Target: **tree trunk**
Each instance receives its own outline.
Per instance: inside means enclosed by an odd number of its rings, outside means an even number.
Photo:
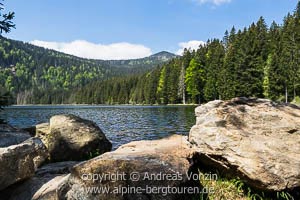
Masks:
[[[285,103],[288,103],[288,93],[287,86],[285,86]]]
[[[185,106],[186,102],[185,91],[185,86],[183,86],[183,93],[182,91],[183,97],[183,103]]]
[[[296,90],[295,85],[294,83],[293,90],[293,96],[295,100],[296,97]]]

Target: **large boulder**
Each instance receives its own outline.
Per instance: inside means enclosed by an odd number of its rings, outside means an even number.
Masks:
[[[23,142],[31,137],[29,133],[25,131],[15,128],[7,124],[0,124],[0,148],[7,147],[11,145],[15,145]]]
[[[116,150],[112,152],[106,153],[93,159],[81,163],[73,167],[69,179],[70,188],[66,195],[66,199],[73,199],[88,200],[92,199],[129,200],[133,199],[148,200],[190,199],[195,194],[179,194],[183,189],[189,187],[195,188],[200,188],[199,180],[188,180],[187,173],[194,173],[188,159],[191,152],[190,145],[187,141],[187,137],[177,135],[164,139],[152,141],[138,141],[127,144],[120,147]]]
[[[30,138],[22,143],[4,148],[0,148],[0,191],[10,185],[33,176],[36,170],[48,156],[47,151],[45,146],[39,138]]]
[[[300,108],[292,105],[277,104],[269,100],[249,98],[235,98],[229,101],[213,101],[196,108],[197,123],[190,131],[189,136],[189,140],[196,149],[195,159],[202,165],[222,171],[225,173],[236,175],[245,180],[250,185],[258,189],[270,191],[279,191],[287,189],[293,189],[300,186]]]
[[[0,196],[1,196],[3,200],[35,200],[39,199],[40,200],[44,199],[47,200],[51,199],[56,200],[60,200],[59,195],[63,193],[68,179],[69,169],[73,166],[79,162],[73,161],[69,161],[65,162],[62,162],[46,164],[37,170],[34,176],[20,183],[15,184],[0,192]]]
[[[72,115],[58,115],[51,117],[49,125],[48,123],[42,124],[36,126],[36,135],[42,139],[49,151],[51,161],[58,162],[58,161],[75,160],[86,160],[91,156],[97,154],[101,154],[111,150],[112,145],[105,136],[101,129],[93,122],[88,120],[82,119],[76,116]]]

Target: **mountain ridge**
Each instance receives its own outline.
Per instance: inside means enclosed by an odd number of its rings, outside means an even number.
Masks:
[[[142,67],[148,70],[152,68],[155,66],[159,65],[172,59],[178,57],[178,56],[172,53],[166,51],[162,51],[151,55],[147,57],[135,59],[131,59],[113,60],[95,60],[98,62],[104,64],[109,65],[113,67],[123,67],[127,68],[138,67]]]

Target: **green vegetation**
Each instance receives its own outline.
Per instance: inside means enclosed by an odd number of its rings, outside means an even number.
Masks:
[[[285,17],[282,27],[273,21],[269,29],[263,17],[243,30],[237,30],[233,27],[230,32],[226,31],[223,40],[214,39],[208,40],[205,45],[200,46],[198,50],[194,51],[185,50],[183,56],[175,58],[163,65],[141,76],[125,78],[93,83],[89,84],[74,92],[78,98],[76,98],[76,103],[85,103],[108,104],[112,103],[121,104],[155,104],[200,103],[218,99],[228,99],[239,96],[267,98],[277,101],[290,102],[299,99],[300,87],[300,1],[296,9],[293,14],[289,14]]]
[[[11,28],[14,28],[15,26],[15,24],[11,21],[14,17],[14,12],[10,12],[6,14],[1,13],[4,8],[3,5],[4,4],[0,2],[0,38],[2,32],[6,32],[4,33],[10,32]],[[7,88],[2,87],[2,85],[0,85],[0,110],[4,109],[2,107],[10,104],[11,95],[10,94],[6,89]],[[1,120],[0,120],[1,122],[3,121]]]
[[[67,103],[90,104],[171,104],[200,103],[218,99],[228,99],[239,96],[266,98],[278,101],[290,102],[299,100],[300,87],[300,1],[294,12],[285,17],[282,25],[273,22],[270,27],[267,26],[263,17],[242,30],[237,30],[233,27],[230,32],[226,31],[223,40],[215,39],[208,40],[206,44],[201,46],[195,51],[185,50],[183,56],[177,57],[166,52],[143,59],[120,61],[108,61],[84,59],[45,49],[21,42],[0,38],[0,84],[14,96],[14,103],[23,104],[56,104]],[[172,59],[165,63],[161,64],[168,59]]]
[[[130,74],[142,74],[160,64],[175,56],[173,54],[165,55],[161,60],[160,54],[142,59],[115,61],[108,61],[85,59],[34,46],[30,44],[12,40],[0,36],[0,85],[5,86],[6,90],[12,93],[15,99],[15,103],[20,104],[49,104],[76,103],[72,90],[77,90],[90,83],[107,80],[113,77],[123,77]],[[144,69],[140,66],[146,64]]]
[[[201,194],[199,199],[202,200],[221,200],[225,199],[246,200],[294,200],[293,196],[289,193],[284,191],[279,192],[267,193],[256,191],[247,186],[244,181],[240,180],[239,178],[235,179],[224,177],[225,176],[221,177],[219,174],[217,180],[209,180],[205,179],[206,175],[205,174],[203,175],[201,171],[199,171],[200,175],[200,184],[204,187],[209,188],[213,188],[214,193],[202,194]]]
[[[297,105],[300,105],[300,97],[298,96],[296,96],[292,102],[293,103]]]
[[[3,15],[2,10],[4,10],[4,6],[3,3],[0,2],[0,33],[4,32],[6,33],[10,32],[11,28],[15,28],[15,24],[12,21],[14,17],[15,12],[11,12],[4,14]]]
[[[14,97],[12,103],[21,104],[50,104],[77,103],[76,99],[92,103],[97,99],[92,96],[78,98],[73,92],[79,90],[84,86],[95,81],[103,81],[115,77],[125,76],[131,74],[142,74],[160,64],[176,56],[167,52],[162,52],[143,59],[123,60],[109,61],[86,59],[81,58],[34,46],[30,44],[4,38],[0,34],[0,95],[0,108],[11,102],[9,97]],[[0,32],[8,32],[15,27],[14,23],[11,21],[14,17],[14,11],[7,14],[2,14],[3,4],[0,2]],[[125,97],[127,93],[123,93],[120,99],[125,98],[125,101],[129,101]],[[124,86],[119,87],[124,91]],[[111,101],[114,102],[113,98]]]
[[[95,150],[94,150],[88,153],[88,155],[87,155],[85,160],[89,160],[98,156],[101,155],[100,151],[101,150],[97,149]]]

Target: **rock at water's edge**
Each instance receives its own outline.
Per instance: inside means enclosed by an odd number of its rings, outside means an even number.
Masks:
[[[88,120],[82,119],[76,116],[72,115],[58,115],[51,117],[49,125],[48,123],[42,124],[36,126],[36,133],[38,137],[40,137],[45,144],[49,151],[51,161],[56,162],[60,161],[73,160],[85,160],[89,158],[91,154],[102,154],[106,152],[111,150],[112,145],[106,137],[100,128],[93,122]]]

